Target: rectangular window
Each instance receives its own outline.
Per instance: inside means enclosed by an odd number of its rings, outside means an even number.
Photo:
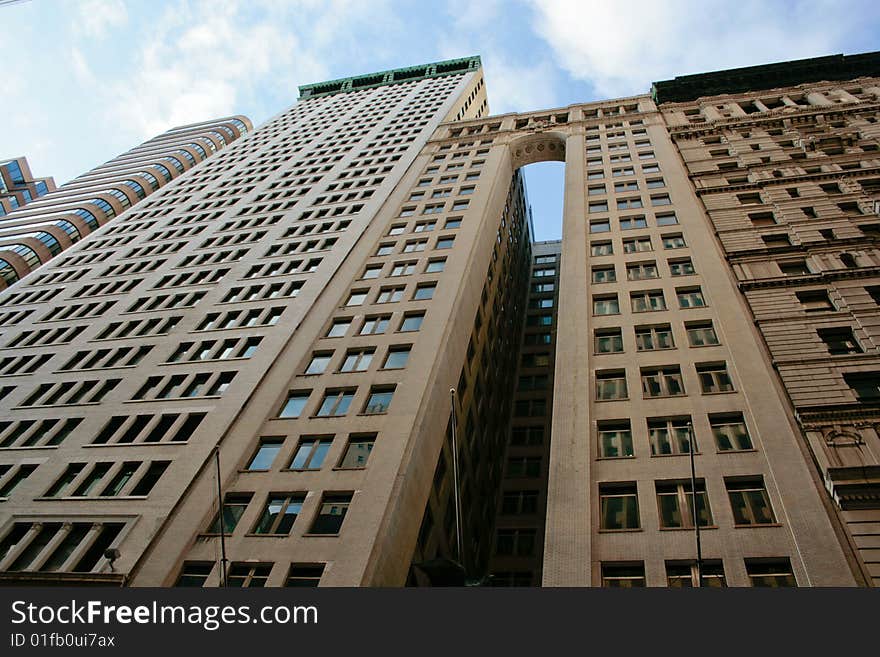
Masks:
[[[810,312],[836,310],[836,308],[832,302],[826,290],[810,290],[806,291],[796,292],[796,297],[805,311]]]
[[[399,328],[399,332],[408,332],[419,331],[424,319],[424,313],[412,313],[404,316]]]
[[[367,463],[375,442],[375,434],[368,435],[353,435],[350,437],[344,453],[337,467],[344,469],[357,469],[366,467]]]
[[[380,414],[387,413],[389,407],[394,393],[394,388],[382,387],[372,387],[363,411],[364,414]]]
[[[311,391],[290,391],[283,406],[279,412],[278,417],[283,418],[299,418],[306,405],[310,395]]]
[[[817,333],[828,349],[829,354],[834,355],[842,355],[856,353],[862,353],[863,351],[856,339],[851,327],[837,327],[831,328],[817,329]]]
[[[725,484],[732,509],[736,525],[746,525],[769,524],[775,523],[775,519],[763,480],[760,476],[745,478],[725,478]]]
[[[680,309],[694,308],[697,307],[702,307],[706,305],[701,289],[698,286],[693,288],[677,288],[676,293]]]
[[[623,242],[624,253],[648,252],[653,250],[650,238],[648,237],[625,239]]]
[[[391,316],[392,315],[380,315],[365,318],[358,335],[370,335],[383,334],[387,329]]]
[[[657,226],[660,227],[669,226],[678,224],[677,215],[673,212],[668,212],[666,213],[657,213],[655,216]]]
[[[375,351],[375,348],[361,348],[357,349],[352,349],[348,350],[339,370],[341,372],[356,372],[365,371],[368,369]]]
[[[324,570],[324,564],[292,564],[284,584],[285,587],[318,587]]]
[[[390,276],[394,277],[412,275],[415,271],[415,262],[407,262],[403,263],[395,263],[390,272]]]
[[[381,264],[376,266],[367,266],[362,274],[361,279],[372,279],[379,278],[381,274],[382,268]]]
[[[608,329],[597,329],[594,333],[594,343],[595,353],[599,354],[608,353],[616,353],[623,352],[623,346],[622,333],[620,328],[612,328]]]
[[[353,497],[353,493],[324,493],[318,512],[309,531],[310,534],[321,535],[335,535],[339,533]]]
[[[340,337],[344,337],[347,333],[352,321],[349,317],[342,319],[337,319],[333,321],[325,337],[331,338]]]
[[[608,265],[606,266],[598,266],[592,268],[592,283],[611,283],[616,282],[616,273],[614,265]]]
[[[524,557],[533,555],[535,550],[536,538],[537,533],[535,529],[498,529],[496,535],[495,554],[500,555]]]
[[[674,562],[666,561],[667,585],[671,588],[692,588],[699,587],[699,570],[694,562]],[[723,588],[727,586],[723,568],[722,560],[702,560],[702,587]]]
[[[601,233],[610,231],[610,220],[607,219],[603,220],[594,220],[589,223],[589,227],[590,233]]]
[[[772,559],[746,559],[745,563],[748,576],[753,587],[796,587],[797,583],[788,558],[776,558]]]
[[[660,325],[635,327],[635,332],[637,351],[643,351],[670,349],[674,348],[671,326],[667,324]]]
[[[301,438],[288,469],[299,470],[313,470],[320,469],[323,463],[327,453],[332,443],[332,437],[317,437],[308,436]]]
[[[382,288],[379,293],[376,299],[376,304],[399,302],[403,297],[405,287],[395,287],[391,288]]]
[[[697,364],[696,367],[697,374],[700,381],[703,394],[731,392],[735,389],[726,368],[726,363],[715,363]]]
[[[589,213],[600,213],[608,211],[608,205],[607,201],[596,201],[594,202],[590,202],[588,208]]]
[[[669,250],[683,248],[687,246],[682,234],[674,234],[672,235],[666,235],[662,236],[663,248]]]
[[[657,278],[660,276],[655,262],[648,262],[646,263],[633,263],[627,265],[627,280],[633,281]]]
[[[601,371],[596,372],[596,400],[615,400],[626,399],[628,395],[625,373],[623,370],[611,370]]]
[[[602,580],[602,587],[609,588],[638,588],[646,586],[644,566],[643,562],[607,562],[601,564]]]
[[[708,417],[717,448],[721,452],[745,451],[754,449],[745,423],[741,413],[730,413],[728,414],[713,414]]]
[[[642,391],[645,398],[685,395],[682,377],[679,366],[666,366],[661,368],[642,368],[641,373]]]
[[[855,372],[844,374],[844,380],[856,395],[859,401],[868,402],[874,402],[880,400],[880,372]]]
[[[621,230],[626,230],[642,228],[647,228],[647,219],[643,216],[634,216],[632,217],[625,217],[620,219],[620,226]],[[620,207],[620,201],[618,201],[618,209],[626,209]],[[641,207],[639,206],[631,205],[628,207]]]
[[[666,529],[694,529],[694,498],[691,481],[657,481],[655,484],[660,522],[660,527]],[[704,479],[696,479],[697,505],[697,520],[701,527],[713,525]]]
[[[691,446],[691,441],[694,437],[689,417],[667,419],[663,418],[648,418],[647,422],[650,447],[652,456],[683,454],[688,454]],[[698,449],[695,439],[693,447],[695,454]]]
[[[347,412],[355,394],[355,390],[351,389],[344,389],[342,390],[328,390],[326,393],[316,414],[319,417],[323,417],[344,416]]]
[[[273,564],[232,563],[230,567],[227,576],[227,586],[231,587],[246,588],[260,588],[264,587],[272,568]]]
[[[596,256],[613,255],[613,249],[612,242],[608,241],[604,241],[602,242],[591,242],[591,255]]]
[[[637,493],[637,487],[635,482],[623,482],[619,483],[599,483],[600,528],[607,531],[617,530],[640,529],[640,523]]]
[[[600,296],[593,296],[593,315],[606,315],[619,314],[619,303],[616,293],[615,295]]]
[[[665,298],[661,290],[650,290],[652,291],[634,292],[630,294],[631,302],[631,308],[633,312],[646,312],[666,310]]]
[[[692,262],[689,257],[684,259],[674,260],[670,260],[669,263],[670,272],[672,276],[683,276],[695,274],[695,270]]]
[[[389,349],[384,363],[381,369],[401,369],[406,367],[411,349],[410,345],[403,346],[391,347]]]
[[[599,454],[601,458],[621,458],[634,456],[631,428],[629,420],[598,421],[598,432]]]
[[[238,493],[224,495],[223,514],[223,533],[228,534],[233,533],[239,521],[243,515],[252,498],[252,493]],[[209,525],[205,532],[207,534],[220,534],[220,514],[218,513]]]
[[[301,512],[306,497],[305,493],[270,493],[267,499],[261,516],[252,530],[253,534],[274,535],[288,535],[296,519]]]
[[[413,300],[427,300],[432,299],[436,288],[436,283],[427,283],[418,285],[413,296]]]
[[[273,437],[269,438],[261,438],[257,449],[246,467],[248,471],[261,470],[268,470],[271,466],[278,453],[283,445],[284,439],[280,437]]]
[[[308,366],[305,370],[304,374],[320,374],[325,371],[332,357],[333,352],[317,352],[313,354]]]
[[[365,290],[351,292],[345,304],[347,306],[357,306],[362,305],[365,301],[367,297],[367,291]]]

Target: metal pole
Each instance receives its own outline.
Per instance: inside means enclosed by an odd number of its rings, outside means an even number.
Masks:
[[[227,561],[225,543],[224,512],[224,505],[221,482],[220,455],[218,446],[215,452],[216,469],[217,479],[217,489],[219,504],[219,524],[221,547],[221,560],[220,579],[221,587],[227,587]]]
[[[452,409],[451,414],[451,440],[453,456],[454,498],[455,511],[457,560],[463,565],[462,556],[462,529],[461,504],[459,490],[458,455],[456,434],[457,434],[456,422],[455,399],[456,393],[455,388],[450,388],[451,402]]]
[[[692,424],[689,420],[687,426],[688,430],[689,452],[691,473],[692,501],[692,515],[695,533],[696,549],[696,561],[698,577],[698,587],[703,587],[702,561],[701,542],[699,523],[696,481],[695,470],[694,445],[694,434]]]

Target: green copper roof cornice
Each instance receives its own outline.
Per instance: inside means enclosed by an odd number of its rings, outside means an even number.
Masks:
[[[380,86],[459,74],[475,71],[481,68],[481,61],[479,55],[464,58],[448,60],[416,66],[391,70],[311,84],[299,86],[299,100],[341,93],[346,93]]]

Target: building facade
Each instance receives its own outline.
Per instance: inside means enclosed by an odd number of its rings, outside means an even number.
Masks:
[[[849,586],[870,585],[877,523],[872,499],[877,381],[871,319],[879,315],[873,290],[870,174],[880,79],[864,77],[875,60],[857,63],[842,83],[815,64],[777,90],[770,69],[758,68],[767,93],[735,89],[744,73],[658,83],[654,94],[491,117],[479,58],[473,57],[304,86],[297,104],[106,225],[0,297],[0,581],[20,583],[95,583],[141,586],[382,586],[458,584],[573,586]],[[546,159],[565,162],[562,241],[535,244],[521,168]],[[831,238],[804,246],[795,220],[780,218],[800,200],[777,207],[777,190],[827,179],[840,185],[834,207],[809,203],[830,221]],[[818,151],[801,144],[787,126],[812,126]],[[832,307],[818,305],[821,288],[839,280],[850,292],[827,292]],[[823,273],[846,250],[845,275]],[[802,310],[787,298],[794,292],[816,306]],[[702,562],[696,565],[695,523],[700,531]],[[789,245],[761,239],[788,231]]]
[[[20,157],[0,162],[0,218],[56,188],[53,177],[38,178],[33,176],[26,158]]]
[[[239,116],[173,128],[56,189],[52,179],[28,179],[29,170],[22,158],[0,165],[0,176],[7,176],[17,185],[11,198],[29,198],[26,209],[20,202],[8,209],[19,208],[14,211],[0,214],[0,283],[4,290],[47,261],[141,201],[175,178],[208,158],[252,129],[252,125],[246,117]]]

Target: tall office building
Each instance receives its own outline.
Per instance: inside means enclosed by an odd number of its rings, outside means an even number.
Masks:
[[[33,176],[26,158],[20,157],[0,162],[0,218],[56,188],[53,177],[38,178]]]
[[[8,176],[17,186],[11,189],[11,198],[22,196],[28,200],[28,205],[18,202],[14,212],[0,214],[0,288],[5,289],[59,253],[142,200],[178,176],[206,159],[253,128],[246,116],[221,119],[173,128],[56,189],[52,179],[28,179],[29,171],[22,157],[0,165],[0,178]]]
[[[0,405],[0,581],[131,585],[348,586],[464,584],[572,586],[694,586],[749,585],[846,586],[871,584],[879,513],[872,499],[877,456],[876,294],[872,293],[873,241],[869,201],[880,93],[876,56],[766,66],[657,83],[654,94],[491,117],[479,57],[454,60],[301,87],[297,104],[99,230],[0,297]],[[560,242],[535,243],[521,167],[546,159],[565,162],[563,233]],[[817,210],[822,226],[791,211],[806,204]],[[855,265],[827,274],[845,249]],[[788,232],[790,245],[762,240]]]

